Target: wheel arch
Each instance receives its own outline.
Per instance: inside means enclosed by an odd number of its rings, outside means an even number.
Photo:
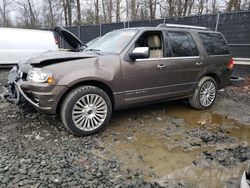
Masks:
[[[63,101],[68,94],[73,90],[78,87],[86,85],[93,86],[97,87],[103,90],[110,98],[112,104],[112,108],[114,108],[115,103],[113,93],[111,88],[106,84],[100,81],[92,80],[85,80],[87,81],[83,81],[76,83],[67,89],[60,98],[58,103],[57,104],[56,109],[56,113],[57,115],[60,111],[61,106],[63,102]]]
[[[218,89],[222,88],[221,87],[221,82],[218,75],[214,73],[208,73],[206,74],[202,77],[207,76],[208,76],[212,78],[216,81]],[[201,76],[200,80],[202,78]]]

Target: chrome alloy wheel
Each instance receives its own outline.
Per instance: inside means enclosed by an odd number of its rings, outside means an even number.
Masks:
[[[105,100],[100,96],[96,94],[87,94],[80,98],[75,104],[73,108],[72,114],[72,118],[74,123],[76,127],[84,131],[91,131],[96,129],[101,126],[105,119],[107,115],[107,104]]]
[[[215,82],[210,81],[206,81],[202,86],[200,90],[200,101],[203,106],[206,107],[210,106],[214,101],[216,96],[216,87],[214,83]]]

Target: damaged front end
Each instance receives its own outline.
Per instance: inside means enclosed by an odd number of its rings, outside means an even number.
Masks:
[[[21,103],[21,101],[24,101],[23,98],[20,93],[18,89],[18,87],[16,83],[20,77],[20,73],[18,73],[18,67],[16,66],[14,66],[11,70],[8,76],[8,81],[6,85],[5,86],[6,90],[4,96],[5,99],[9,102],[17,105]]]
[[[17,66],[13,67],[10,72],[8,78],[8,82],[5,87],[6,87],[6,91],[4,96],[7,101],[14,104],[23,109],[26,109],[26,106],[33,106],[37,111],[52,115],[56,114],[58,104],[61,98],[64,93],[68,88],[68,86],[64,84],[58,84],[58,80],[64,76],[57,64],[64,64],[78,63],[83,64],[78,60],[94,58],[98,55],[94,54],[80,53],[74,53],[58,52],[56,53],[46,53],[42,56],[31,58],[21,63]],[[58,70],[55,68],[58,67]]]
[[[20,70],[18,66],[14,66],[9,73],[8,77],[8,81],[6,85],[5,86],[5,91],[4,98],[9,102],[18,106],[18,107],[22,107],[27,104],[27,100],[25,100],[25,99],[22,93],[23,93],[20,87],[17,83],[18,81],[27,75],[27,73]],[[32,68],[30,65],[29,65],[24,68],[24,69],[28,69],[25,71],[27,71]]]
[[[4,86],[6,87],[4,96],[7,101],[16,105],[20,108],[25,109],[23,110],[29,109],[32,105],[37,111],[53,115],[56,113],[56,108],[61,96],[64,92],[66,90],[66,86],[53,84],[55,82],[49,83],[49,77],[44,78],[45,72],[49,72],[40,68],[35,67],[37,66],[32,66],[28,63],[23,63],[12,68],[9,74],[7,84]],[[42,77],[38,77],[39,74]],[[40,79],[46,79],[44,80],[38,80]]]

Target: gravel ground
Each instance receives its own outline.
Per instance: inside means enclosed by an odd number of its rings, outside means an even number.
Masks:
[[[208,163],[214,162],[215,165],[230,166],[236,165],[243,162],[248,161],[250,160],[250,147],[246,146],[240,146],[242,145],[235,147],[231,148],[227,148],[222,150],[218,150],[211,152],[206,152],[208,151],[203,152],[203,155],[206,161],[210,162]]]
[[[233,87],[228,87],[226,91],[226,94],[225,95],[229,97],[233,98],[233,100],[242,102],[243,103],[250,105],[250,76],[246,77],[245,76],[245,81],[243,85],[241,85]]]
[[[0,187],[31,187],[35,188],[46,187],[121,187],[202,187],[202,185],[208,185],[207,178],[202,179],[198,176],[192,179],[182,177],[183,171],[188,168],[193,172],[197,170],[207,172],[208,168],[224,172],[226,168],[230,173],[230,168],[237,168],[233,172],[218,178],[218,182],[213,187],[237,187],[242,172],[250,163],[250,153],[249,140],[250,126],[249,122],[250,118],[250,99],[249,95],[248,84],[240,87],[228,87],[225,92],[221,92],[213,108],[204,112],[192,110],[184,102],[175,102],[153,105],[146,107],[114,112],[110,124],[104,132],[88,137],[75,137],[66,131],[59,118],[47,116],[31,110],[25,112],[6,102],[3,98],[4,85],[6,81],[7,70],[0,70],[0,182]],[[186,160],[177,160],[186,156]],[[237,109],[231,111],[236,105]]]
[[[128,172],[121,170],[119,161],[112,159],[106,160],[94,154],[92,150],[103,150],[104,148],[98,144],[99,136],[95,135],[90,137],[75,137],[68,133],[62,126],[60,120],[31,111],[30,113],[24,112],[12,105],[6,103],[1,94],[0,103],[1,114],[0,119],[0,149],[1,153],[0,164],[0,187],[75,187],[122,187],[126,186],[139,187],[161,187],[156,183],[146,182],[140,176],[136,170]],[[1,70],[0,74],[1,88],[0,92],[2,93],[7,73]]]

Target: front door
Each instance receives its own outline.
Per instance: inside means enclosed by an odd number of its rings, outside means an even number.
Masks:
[[[149,47],[149,51],[150,57],[145,59],[138,59],[134,61],[130,62],[122,61],[122,71],[124,91],[124,104],[130,104],[155,100],[162,98],[165,94],[163,88],[166,83],[166,60],[164,59],[165,45],[163,41],[163,35],[161,31],[153,31],[149,32],[146,32],[141,35],[135,43],[133,47]]]

